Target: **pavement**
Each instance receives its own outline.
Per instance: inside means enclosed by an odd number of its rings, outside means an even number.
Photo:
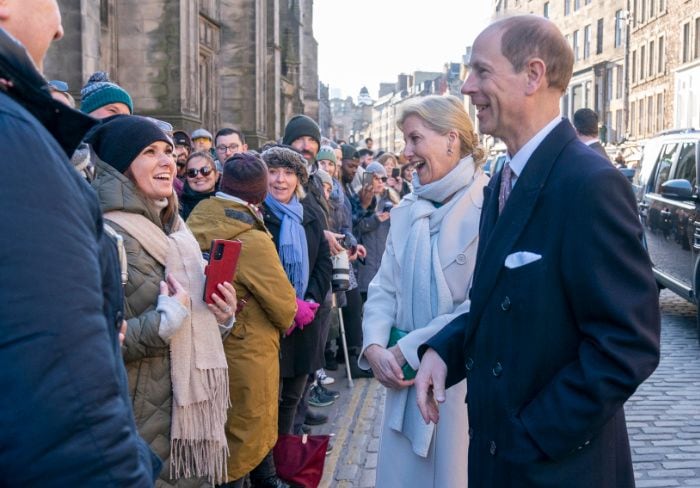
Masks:
[[[662,357],[658,368],[628,401],[625,406],[637,488],[664,487],[700,487],[700,355],[695,306],[667,291],[663,291],[660,296],[662,315]],[[350,389],[342,366],[336,371],[327,371],[336,381],[330,388],[341,392],[341,396],[332,406],[315,409],[329,416],[329,423],[314,429],[313,433],[331,434],[332,451],[326,458],[321,488],[363,488],[374,487],[385,390],[376,380],[354,379],[354,387]]]

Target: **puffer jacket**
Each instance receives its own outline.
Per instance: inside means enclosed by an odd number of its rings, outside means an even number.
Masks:
[[[169,346],[159,335],[160,315],[156,308],[159,292],[159,284],[165,277],[163,266],[145,251],[142,245],[117,224],[109,223],[123,238],[128,260],[128,281],[125,287],[125,315],[128,327],[123,349],[135,419],[139,432],[165,464],[155,486],[168,487],[211,486],[204,481],[198,479],[174,480],[169,479],[170,435],[172,392]],[[97,192],[103,213],[116,210],[141,214],[169,233],[171,223],[165,224],[160,220],[160,210],[148,204],[146,199],[138,193],[135,186],[128,178],[106,163],[96,160],[96,177],[92,184]]]
[[[239,299],[245,299],[246,303],[237,315],[235,327],[223,343],[229,369],[229,387],[231,402],[227,417],[226,432],[230,455],[227,466],[229,482],[241,478],[258,465],[277,442],[280,334],[291,326],[296,312],[295,293],[280,262],[275,246],[260,216],[248,206],[238,202],[216,197],[199,203],[190,216],[187,223],[203,251],[209,251],[211,240],[216,239],[240,240],[242,245],[233,283]]]
[[[366,293],[369,285],[379,269],[386,245],[391,223],[390,218],[382,223],[378,218],[376,214],[383,211],[385,203],[394,203],[387,195],[373,200],[372,204],[358,220],[355,225],[355,231],[358,241],[367,249],[367,255],[363,263],[358,261],[356,264],[358,285],[360,292]]]

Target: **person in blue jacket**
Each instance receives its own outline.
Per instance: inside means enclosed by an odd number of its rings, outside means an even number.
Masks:
[[[7,0],[0,11],[0,134],[4,162],[13,175],[0,180],[0,368],[0,474],[2,486],[152,486],[161,464],[136,433],[117,339],[121,325],[121,293],[114,244],[106,239],[95,193],[70,165],[68,158],[95,121],[52,99],[45,79],[40,75],[44,55],[52,40],[62,37],[59,9],[55,0]]]

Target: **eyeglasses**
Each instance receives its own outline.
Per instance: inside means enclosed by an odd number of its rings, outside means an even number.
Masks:
[[[223,153],[227,151],[234,152],[241,146],[237,144],[232,144],[227,146],[225,145],[220,145],[216,146],[216,150]]]
[[[193,142],[206,142],[204,141],[210,142],[210,139],[206,137],[198,137],[193,139]]]
[[[211,174],[214,170],[210,166],[206,166],[198,169],[194,168],[192,168],[187,170],[185,175],[189,178],[196,178],[198,174],[200,174],[204,177],[205,177]]]

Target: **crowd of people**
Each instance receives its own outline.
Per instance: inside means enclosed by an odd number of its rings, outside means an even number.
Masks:
[[[504,170],[490,180],[481,169],[485,156],[463,101],[453,96],[424,96],[407,101],[397,119],[406,143],[401,155],[375,150],[371,138],[361,147],[322,138],[317,122],[303,114],[290,118],[281,139],[250,150],[239,127],[183,131],[163,121],[138,115],[129,93],[100,71],[87,80],[77,105],[64,81],[47,82],[40,73],[49,42],[63,35],[58,8],[54,0],[29,0],[35,16],[25,16],[26,3],[7,1],[0,14],[0,136],[14,173],[0,187],[0,353],[5,367],[0,375],[0,479],[9,486],[155,486],[286,487],[276,470],[273,449],[280,435],[303,435],[329,419],[315,408],[332,404],[338,396],[326,371],[349,359],[351,376],[374,377],[387,387],[376,486],[459,487],[472,486],[634,486],[622,404],[657,365],[659,316],[656,288],[641,240],[631,192],[613,166],[579,140],[570,123],[559,116],[558,100],[571,75],[572,53],[560,31],[544,18],[519,15],[493,23],[475,40],[470,73],[462,89],[477,107],[481,131],[504,139],[510,155]],[[205,297],[205,265],[216,238],[241,242],[235,277]],[[339,345],[338,318],[345,324],[348,357]]]

